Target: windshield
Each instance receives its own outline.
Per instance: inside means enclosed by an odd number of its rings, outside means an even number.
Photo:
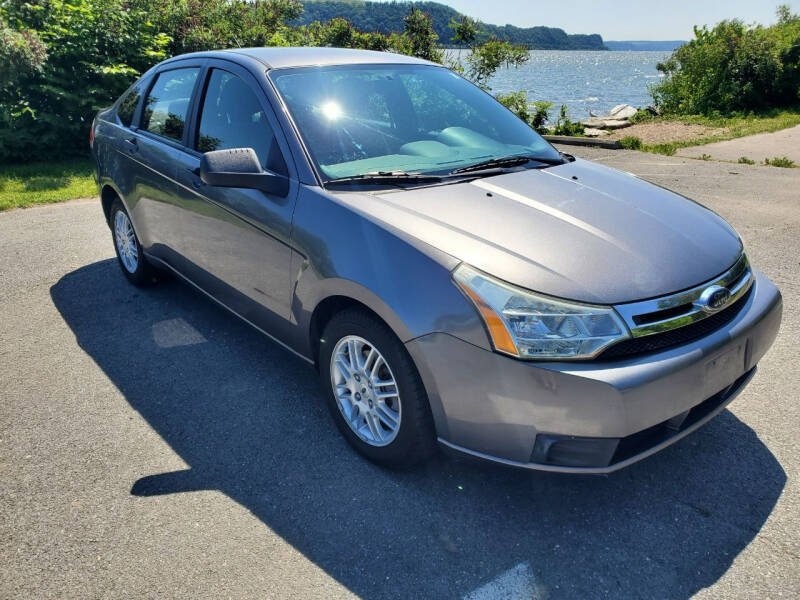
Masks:
[[[550,162],[559,160],[558,152],[539,135],[493,98],[446,68],[422,65],[342,65],[331,67],[309,67],[275,70],[269,74],[286,104],[313,159],[324,178],[334,179],[378,172],[443,173],[496,158],[521,155],[541,158]]]

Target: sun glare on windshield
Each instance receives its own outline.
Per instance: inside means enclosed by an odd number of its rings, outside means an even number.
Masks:
[[[489,159],[519,155],[542,157],[548,161],[559,161],[559,154],[529,126],[485,92],[443,67],[399,64],[363,65],[355,64],[273,70],[270,75],[289,110],[312,158],[325,179],[340,179],[375,172],[402,171],[406,173],[437,173],[480,164]]]
[[[332,121],[336,120],[342,116],[343,112],[341,106],[337,102],[333,101],[328,101],[321,106],[322,113],[327,119]]]

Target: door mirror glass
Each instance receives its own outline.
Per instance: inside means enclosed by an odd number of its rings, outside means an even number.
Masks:
[[[257,189],[272,195],[284,197],[288,194],[288,178],[263,169],[254,148],[233,148],[208,152],[203,154],[200,165],[200,176],[202,181],[208,185],[219,187],[227,187]]]

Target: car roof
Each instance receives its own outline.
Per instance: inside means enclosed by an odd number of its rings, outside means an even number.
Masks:
[[[215,57],[231,59],[233,55],[241,55],[250,57],[255,59],[272,69],[306,66],[320,66],[350,64],[422,64],[435,65],[436,63],[410,56],[386,52],[352,49],[321,47],[256,47],[254,48],[239,48],[216,51],[199,52],[177,56],[167,62],[191,56],[198,57]]]

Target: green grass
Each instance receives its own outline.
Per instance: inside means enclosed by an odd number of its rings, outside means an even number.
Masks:
[[[637,150],[641,149],[643,146],[641,139],[635,136],[627,136],[620,139],[619,142],[624,149]]]
[[[764,161],[764,165],[785,168],[796,168],[795,162],[787,157],[783,156],[784,157],[776,157],[771,159],[767,158]]]
[[[676,121],[688,124],[702,125],[713,128],[726,128],[727,132],[693,140],[643,146],[643,150],[659,154],[674,155],[678,149],[686,147],[703,145],[715,142],[728,140],[760,133],[769,133],[796,126],[800,124],[800,108],[793,109],[773,110],[761,114],[737,115],[726,117],[709,117],[701,115],[673,116],[659,117],[653,120]]]
[[[59,202],[72,199],[96,196],[98,192],[93,176],[93,165],[89,159],[75,159],[67,161],[47,162],[5,165],[0,165],[0,211],[18,207],[25,207],[37,204]]]

